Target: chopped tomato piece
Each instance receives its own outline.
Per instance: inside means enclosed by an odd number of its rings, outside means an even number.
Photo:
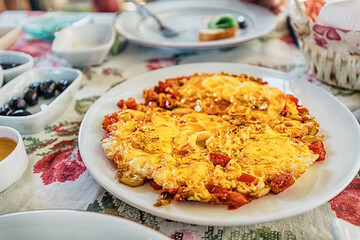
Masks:
[[[227,189],[222,187],[211,184],[206,184],[206,188],[208,189],[209,193],[218,198],[222,201],[231,205],[227,208],[230,210],[236,209],[245,204],[249,203],[249,201],[243,194],[236,192],[227,190]]]
[[[223,199],[227,197],[228,191],[228,190],[222,187],[211,184],[206,184],[206,186],[205,186],[209,192],[211,194],[215,196],[216,197],[221,198]]]
[[[234,210],[250,202],[249,201],[243,194],[237,192],[231,191],[229,191],[228,193],[227,200],[232,203],[231,204],[228,208],[230,210]]]
[[[104,118],[103,123],[102,121],[102,126],[104,130],[108,130],[109,125],[111,125],[119,121],[119,117],[117,113],[113,113],[106,115]]]
[[[210,153],[210,160],[215,166],[217,165],[221,165],[219,166],[225,167],[227,164],[231,159],[230,157],[224,154],[218,153]]]
[[[169,82],[171,81],[162,82],[164,81],[159,81],[157,86],[154,87],[154,90],[158,93],[164,93],[166,92],[166,88],[170,87],[173,85]]]
[[[287,98],[296,104],[297,107],[298,105],[298,103],[299,99],[294,96],[290,94],[287,94],[286,97]]]
[[[136,100],[132,97],[130,97],[126,100],[122,99],[121,98],[117,104],[118,107],[122,109],[134,109],[132,110],[136,109]]]
[[[275,194],[277,194],[283,191],[292,185],[295,181],[295,180],[291,174],[289,173],[284,173],[274,178],[269,184],[270,188],[271,186],[271,191]]]
[[[156,107],[157,107],[157,103],[152,101],[149,101],[147,105],[148,105],[148,107],[152,108],[152,109]]]
[[[297,109],[300,114],[305,113],[309,113],[309,111],[306,107],[300,106],[298,106]]]
[[[319,141],[312,143],[309,147],[309,148],[314,154],[318,154],[319,156],[317,160],[315,161],[321,161],[325,160],[326,152],[324,148],[324,146],[323,142]]]
[[[256,177],[248,174],[246,173],[241,173],[243,174],[239,177],[238,178],[237,180],[243,182],[247,183],[251,183],[255,181],[256,179]]]
[[[266,81],[261,82],[262,85],[268,85],[268,82]]]
[[[309,111],[306,107],[302,107],[304,106],[298,104],[299,100],[299,99],[294,96],[290,94],[289,94],[287,95],[286,96],[286,97],[296,104],[297,109],[300,114],[307,113],[309,113]]]
[[[121,109],[122,109],[126,106],[125,101],[124,99],[120,99],[117,104],[117,106]]]
[[[129,109],[136,109],[136,101],[133,97],[129,97],[126,101],[125,104],[126,102],[126,107]]]
[[[152,186],[154,190],[159,190],[163,188],[159,185],[153,180],[149,180],[151,186]]]

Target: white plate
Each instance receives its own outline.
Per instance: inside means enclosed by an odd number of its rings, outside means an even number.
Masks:
[[[166,240],[171,239],[155,230],[130,220],[115,216],[91,212],[63,210],[44,210],[42,211],[34,211],[9,214],[0,216],[0,239],[35,240],[45,240],[49,239],[56,240],[70,239],[85,240],[107,240],[122,239],[127,240],[140,239],[155,240],[153,239]]]
[[[269,69],[233,63],[199,63],[171,67],[149,72],[131,79],[113,89],[96,101],[85,115],[80,128],[79,137],[79,145],[82,158],[93,177],[106,189],[120,199],[142,210],[161,217],[194,224],[226,226],[224,225],[243,225],[259,223],[280,219],[297,215],[312,209],[330,200],[343,190],[351,181],[359,170],[360,164],[360,130],[359,125],[352,113],[339,101],[327,92],[301,79],[287,81],[284,73]],[[104,116],[118,110],[116,104],[119,99],[134,96],[139,102],[142,97],[142,90],[153,87],[160,80],[185,75],[190,75],[196,73],[213,73],[226,72],[232,74],[246,74],[262,78],[271,86],[275,86],[288,93],[293,92],[319,121],[320,125],[320,134],[325,134],[326,161],[316,163],[287,190],[277,195],[270,194],[232,211],[227,210],[227,207],[203,203],[181,202],[174,201],[169,205],[161,207],[153,207],[159,192],[154,191],[148,184],[137,188],[131,188],[119,183],[115,178],[116,172],[116,166],[105,157],[100,142],[104,133],[101,127]]]
[[[360,239],[360,227],[353,224],[342,219],[336,218],[331,220],[331,228],[334,239],[335,240],[343,240]]]
[[[124,36],[131,41],[142,45],[156,47],[163,47],[187,49],[201,49],[230,46],[262,36],[268,33],[276,27],[276,16],[266,9],[256,5],[247,3],[243,3],[237,0],[199,0],[195,1],[191,0],[177,0],[175,1],[159,1],[146,4],[146,7],[156,14],[164,23],[167,26],[173,29],[182,31],[178,36],[170,38],[166,38],[162,36],[155,21],[149,17],[144,18],[137,11],[125,11],[120,14],[115,23],[115,28]],[[202,42],[198,41],[198,30],[204,28],[204,17],[210,15],[224,14],[225,13],[232,14],[235,18],[241,15],[246,18],[247,28],[243,31],[238,31],[237,35],[233,38],[215,41]]]

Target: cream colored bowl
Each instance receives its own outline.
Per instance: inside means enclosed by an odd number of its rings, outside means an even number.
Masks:
[[[26,169],[28,165],[28,159],[22,138],[19,132],[12,128],[3,126],[0,126],[0,137],[4,137],[9,138],[14,140],[17,144],[14,150],[4,159],[0,163],[0,192],[1,192],[8,188],[18,180],[22,176]]]

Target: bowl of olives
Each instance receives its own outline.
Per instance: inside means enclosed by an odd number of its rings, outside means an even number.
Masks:
[[[34,64],[34,60],[33,57],[28,54],[20,52],[7,50],[3,50],[1,51],[0,52],[0,65],[3,70],[3,75],[4,83],[6,83],[22,73],[32,68]]]
[[[25,134],[35,133],[42,130],[60,116],[63,111],[67,108],[79,86],[82,76],[81,71],[72,68],[54,67],[48,68],[40,68],[32,69],[20,75],[0,89],[0,125],[8,126],[17,129],[20,133]]]

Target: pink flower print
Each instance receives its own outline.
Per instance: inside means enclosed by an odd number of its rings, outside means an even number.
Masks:
[[[337,33],[336,29],[332,28],[330,28],[327,33],[327,35],[326,35],[328,39],[338,41],[342,40],[341,39],[340,35]]]
[[[332,27],[324,26],[317,24],[316,23],[313,27],[313,31],[317,33],[322,36],[324,36],[326,32],[326,37],[330,40],[340,41],[341,40],[341,36],[337,33],[336,29]]]
[[[313,35],[315,36],[315,41],[316,45],[317,45],[323,48],[327,49],[327,41],[325,39],[321,38],[317,35]]]
[[[328,27],[317,24],[316,23],[313,27],[313,31],[321,35],[322,37],[328,29]]]
[[[175,60],[172,58],[151,58],[153,59],[149,59],[146,65],[147,68],[151,70],[156,70],[164,67],[171,66],[175,65]]]

